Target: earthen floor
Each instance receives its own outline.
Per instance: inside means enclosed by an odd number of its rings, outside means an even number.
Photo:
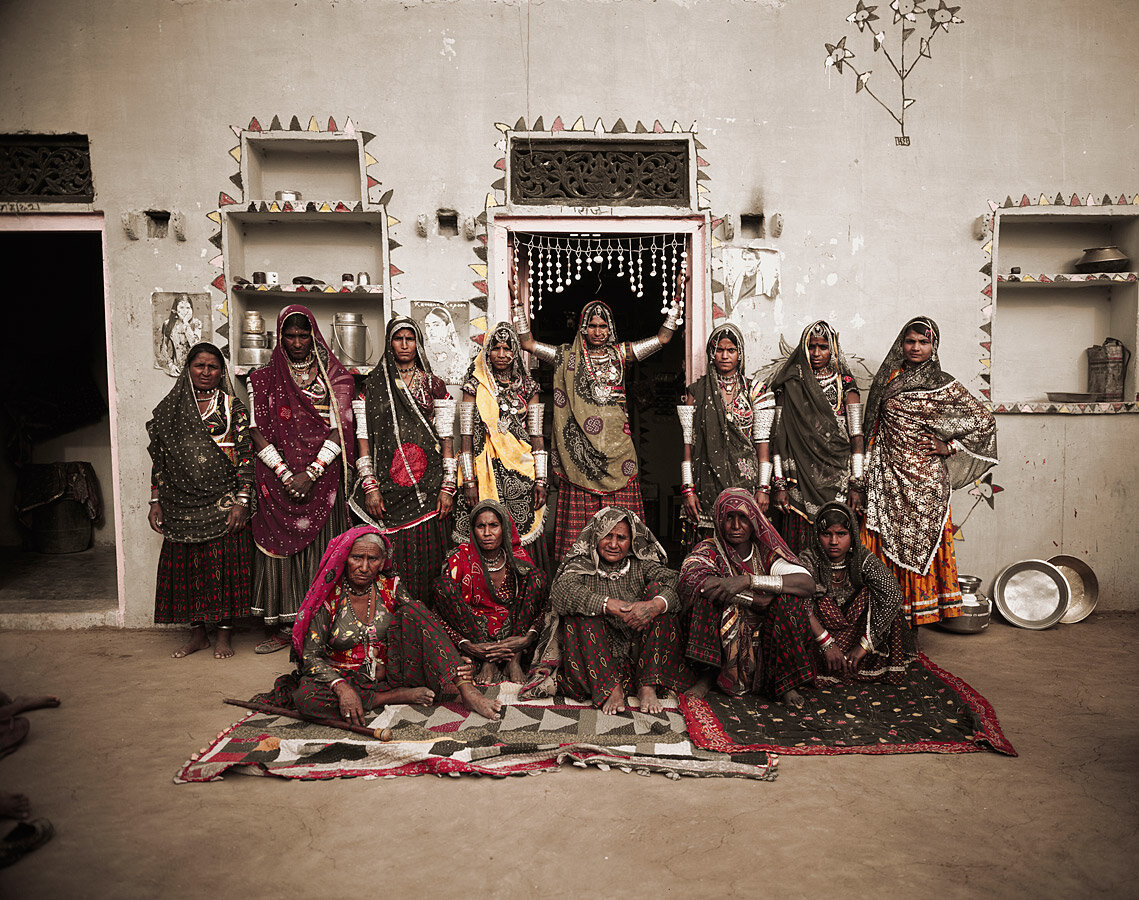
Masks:
[[[179,635],[154,631],[8,631],[0,633],[0,688],[10,693],[51,692],[64,698],[61,709],[28,713],[33,730],[23,746],[0,762],[0,789],[27,792],[35,814],[52,820],[58,833],[48,845],[0,873],[0,897],[251,897],[289,896],[502,897],[991,897],[1138,896],[1135,859],[1139,846],[1139,699],[1137,695],[1139,615],[1097,614],[1084,623],[1034,633],[996,624],[977,637],[923,630],[923,647],[935,662],[968,681],[991,701],[1019,758],[993,754],[817,757],[783,756],[775,783],[662,778],[569,768],[555,774],[499,780],[437,777],[300,782],[232,775],[214,784],[174,785],[171,778],[184,761],[240,715],[219,701],[265,689],[288,664],[285,654],[254,656],[255,633],[238,634],[236,658],[222,662],[203,652],[179,662],[167,658]]]

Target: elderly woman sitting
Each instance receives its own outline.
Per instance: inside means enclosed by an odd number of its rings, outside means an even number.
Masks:
[[[699,542],[681,566],[680,593],[691,606],[687,656],[704,670],[689,694],[704,697],[713,679],[724,692],[735,696],[754,691],[797,708],[805,701],[797,689],[814,681],[814,667],[809,648],[809,614],[805,599],[814,593],[814,579],[795,559],[785,543],[762,514],[750,490],[729,487],[718,496],[713,509],[714,535]]]
[[[271,694],[257,696],[254,700],[297,709],[302,715],[320,718],[340,717],[354,725],[363,725],[365,712],[388,703],[431,704],[442,694],[455,693],[468,709],[488,718],[497,718],[502,704],[488,699],[472,684],[469,665],[465,665],[438,619],[421,604],[411,598],[390,566],[391,544],[387,536],[367,524],[351,529],[330,541],[293,629],[293,649],[299,661],[298,671],[279,677]]]
[[[522,545],[512,517],[501,503],[488,499],[476,504],[471,513],[471,538],[451,553],[440,576],[433,585],[434,606],[455,639],[460,652],[483,661],[475,683],[488,685],[503,675],[511,682],[521,683],[524,679],[521,661],[523,654],[535,645],[546,608],[548,592],[545,580]]]
[[[582,530],[561,565],[551,589],[551,610],[531,685],[523,692],[523,697],[548,696],[556,692],[583,699],[588,697],[607,714],[625,711],[627,691],[635,689],[642,713],[663,712],[659,691],[686,689],[693,677],[684,659],[679,618],[680,599],[677,593],[677,573],[667,567],[665,551],[642,521],[632,511],[606,506],[597,512]]]

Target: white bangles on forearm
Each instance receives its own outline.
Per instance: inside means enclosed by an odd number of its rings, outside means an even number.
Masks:
[[[357,439],[368,440],[366,408],[366,400],[360,399],[352,400],[352,407],[355,420],[356,428],[355,432]]]
[[[460,407],[459,420],[459,432],[461,436],[473,436],[474,432],[474,425],[477,412],[475,402],[463,402]]]
[[[694,443],[694,426],[695,406],[679,405],[676,408],[678,418],[681,425],[683,443],[690,445]]]
[[[459,464],[463,477],[465,481],[474,481],[475,475],[472,454],[467,451],[462,451],[459,457]]]
[[[544,409],[544,404],[536,402],[529,404],[527,411],[527,421],[528,433],[531,438],[543,435]]]

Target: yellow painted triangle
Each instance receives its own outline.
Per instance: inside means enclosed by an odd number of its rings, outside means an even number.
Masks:
[[[327,201],[322,203],[318,209],[319,212],[332,212],[332,209],[330,205]]]
[[[1038,205],[1051,205],[1051,201],[1042,193],[1039,198]]]
[[[499,205],[497,201],[493,192],[489,192],[486,197],[486,203],[485,208],[489,209],[498,205]]]
[[[217,309],[220,313],[228,318],[228,299],[223,300],[222,304],[217,307]]]
[[[387,221],[389,228],[393,227],[396,225],[400,224],[400,220],[399,220],[394,217],[389,215]]]
[[[470,325],[478,332],[485,332],[487,327],[487,319],[485,316],[481,316],[471,320]]]
[[[364,158],[366,166],[374,165],[377,161],[369,152],[365,150],[365,154]]]
[[[307,130],[310,132],[320,132],[320,128],[315,116],[311,116],[310,119]]]
[[[241,157],[241,148],[240,144],[230,150],[229,153],[234,160],[240,163]]]
[[[993,243],[990,239],[982,248],[986,254],[991,256]]]
[[[709,189],[700,184],[697,184],[697,188],[698,194],[703,193],[707,193]]]
[[[212,221],[216,224],[220,225],[221,221],[221,216],[220,211],[212,211],[207,214],[207,218]]]
[[[1069,412],[1070,411],[1068,407],[1063,405],[1059,407],[1059,411],[1065,413]]]
[[[280,212],[281,208],[277,202],[273,201],[269,206],[268,211],[271,212]]]
[[[981,359],[980,362],[987,368],[991,368],[991,359]]]
[[[579,116],[578,118],[571,127],[570,131],[585,131],[585,125],[583,116]],[[1139,195],[1136,196],[1139,198]]]
[[[469,264],[470,268],[483,279],[486,279],[488,275],[488,265],[484,263],[477,264]]]
[[[1031,282],[1035,283],[1036,279],[1029,275],[1024,275],[1021,279],[1022,282]]]
[[[325,285],[322,290],[322,292],[331,293],[338,293],[337,289],[331,285]]]
[[[1136,205],[1139,204],[1139,193],[1138,193],[1136,194],[1135,194],[1132,201],[1132,205]]]
[[[270,287],[266,284],[255,285],[257,291],[268,291]]]
[[[713,235],[711,242],[711,246],[713,249],[722,245],[722,241]]]
[[[494,127],[504,134],[508,133],[511,129],[509,125],[501,122],[494,123]]]

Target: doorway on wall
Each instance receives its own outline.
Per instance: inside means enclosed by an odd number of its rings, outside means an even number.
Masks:
[[[51,216],[0,217],[0,256],[8,273],[18,273],[25,288],[6,309],[7,356],[16,379],[0,401],[0,579],[0,623],[18,626],[22,614],[78,614],[96,625],[112,619],[119,607],[118,570],[108,371],[102,223],[88,218],[80,230],[61,230],[65,223]]]

